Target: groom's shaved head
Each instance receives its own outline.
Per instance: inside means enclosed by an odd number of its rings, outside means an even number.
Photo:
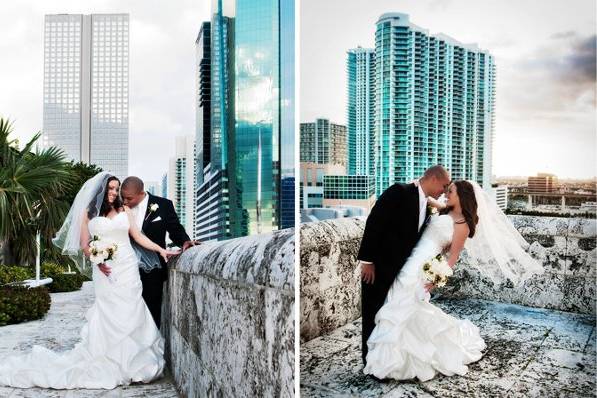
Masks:
[[[139,178],[134,176],[130,176],[130,177],[125,178],[123,182],[122,181],[121,190],[123,190],[128,191],[132,193],[139,193],[144,191],[144,185],[143,181]]]
[[[424,179],[429,179],[433,177],[434,177],[439,180],[450,179],[450,176],[447,170],[441,165],[436,165],[431,167],[426,170],[423,176]]]
[[[449,173],[442,165],[436,165],[431,167],[426,170],[423,176],[420,180],[422,188],[426,195],[437,199],[441,194],[447,190],[451,182]]]
[[[124,205],[133,208],[137,206],[145,197],[144,186],[143,182],[140,178],[133,176],[126,178],[123,182],[121,186],[121,195]]]

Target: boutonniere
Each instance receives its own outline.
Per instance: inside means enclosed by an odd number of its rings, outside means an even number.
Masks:
[[[431,216],[438,214],[438,209],[435,207],[430,205],[429,204],[427,208],[428,210],[428,214]]]
[[[159,207],[160,206],[156,203],[155,203],[148,206],[148,210],[147,214],[145,218],[145,222],[151,214],[155,212],[156,212]]]

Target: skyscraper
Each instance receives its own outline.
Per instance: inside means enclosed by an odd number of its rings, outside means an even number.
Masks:
[[[348,159],[347,172],[351,175],[374,175],[375,143],[375,49],[359,48],[348,50],[347,59],[348,102],[347,117],[347,147]]]
[[[198,228],[213,238],[221,239],[271,231],[292,225],[294,220],[294,194],[290,197],[289,183],[294,182],[294,7],[293,0],[265,1],[235,0],[213,0],[209,50],[211,59],[210,81],[211,133],[206,139],[210,140],[210,161],[203,154],[205,167],[203,184],[199,187],[197,200],[198,216]],[[222,187],[219,205],[201,203],[201,197],[207,198],[217,187]],[[205,44],[201,56],[206,57]]]
[[[170,158],[168,176],[168,197],[173,203],[176,212],[182,224],[189,235],[194,235],[194,214],[195,204],[194,199],[195,177],[194,164],[195,166],[194,145],[194,136],[183,136],[175,138],[175,153],[174,157]]]
[[[56,146],[64,150],[70,159],[96,165],[121,177],[128,175],[128,112],[129,54],[129,14],[59,14],[45,16],[44,39],[44,81],[43,146]]]
[[[375,102],[375,171],[377,196],[395,182],[407,182],[422,175],[425,169],[434,164],[441,164],[450,170],[453,179],[473,179],[488,188],[491,184],[491,155],[494,126],[495,66],[493,56],[475,45],[463,44],[443,34],[429,35],[428,31],[411,23],[408,15],[399,13],[386,13],[379,18],[376,29],[375,68],[376,97]]]
[[[346,126],[332,123],[327,119],[316,119],[315,122],[300,123],[300,161],[305,162],[338,164],[346,167],[347,161],[346,130]]]
[[[195,153],[196,155],[196,186],[198,187],[202,184],[204,168],[208,165],[211,159],[211,22],[204,22],[201,27],[196,42],[196,129],[196,135],[195,139],[196,149]]]

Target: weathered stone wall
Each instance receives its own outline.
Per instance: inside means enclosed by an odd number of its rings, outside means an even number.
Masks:
[[[529,252],[543,263],[547,273],[535,277],[516,288],[507,283],[497,286],[481,276],[467,264],[465,255],[457,266],[457,271],[445,288],[435,290],[435,294],[452,298],[471,297],[516,304],[590,314],[595,314],[596,238],[596,220],[526,216],[510,216],[513,223],[531,245]],[[301,225],[300,270],[300,309],[301,313],[300,324],[301,342],[330,332],[360,316],[360,274],[356,259],[365,222],[363,218],[348,218]]]
[[[272,233],[200,245],[187,251],[169,265],[168,291],[163,306],[162,331],[166,339],[166,356],[178,390],[185,397],[229,396],[234,397],[260,396],[267,397],[294,397],[294,228]]]
[[[360,270],[357,264],[356,259],[365,223],[362,218],[345,218],[311,223],[301,224],[300,233],[300,327],[301,341],[306,341],[318,336],[328,333],[360,316]]]
[[[529,252],[532,256],[541,261],[546,271],[543,275],[537,275],[528,280],[520,287],[515,287],[508,282],[497,285],[466,265],[466,258],[463,259],[463,266],[458,266],[451,285],[437,291],[446,297],[455,298],[479,298],[534,307],[546,308],[595,315],[596,311],[595,305],[596,249],[596,233],[597,221],[592,219],[543,217],[531,216],[509,216],[513,223],[530,245]]]

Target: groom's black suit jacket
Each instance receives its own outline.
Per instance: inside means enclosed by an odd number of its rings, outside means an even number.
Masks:
[[[182,225],[180,223],[172,202],[164,198],[152,195],[148,193],[148,205],[144,217],[142,228],[143,233],[151,240],[155,243],[164,248],[166,247],[166,232],[168,232],[171,240],[178,246],[182,247],[185,241],[190,240]],[[168,277],[168,271],[166,262],[159,256],[161,264],[161,268],[156,268],[148,272],[140,270],[140,275],[143,288],[142,295],[147,305],[158,328],[160,328],[163,290],[163,283]],[[155,211],[151,211],[151,207],[155,204],[159,205]]]
[[[143,223],[142,228],[143,233],[152,241],[162,247],[166,249],[166,232],[168,232],[169,236],[173,243],[182,248],[184,242],[190,239],[180,222],[173,205],[172,201],[148,193],[148,204]],[[163,278],[166,279],[168,274],[166,263],[160,255],[159,257],[162,265],[161,269]],[[158,204],[158,209],[154,212],[150,211],[152,204]]]
[[[375,315],[383,304],[389,289],[419,239],[424,227],[418,233],[419,215],[420,211],[418,187],[414,184],[395,184],[384,191],[379,198],[368,216],[358,255],[359,260],[371,262],[375,264],[375,280],[373,284],[366,284],[362,281],[362,348],[363,360],[365,360],[367,352],[367,341],[375,325]]]

